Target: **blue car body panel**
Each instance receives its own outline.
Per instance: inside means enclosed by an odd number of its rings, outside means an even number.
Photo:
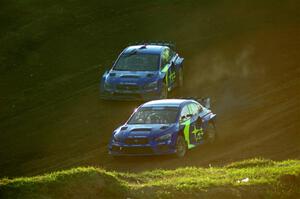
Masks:
[[[100,95],[102,99],[123,100],[141,100],[160,99],[163,86],[161,86],[165,83],[169,91],[170,91],[177,87],[178,83],[177,79],[180,68],[183,68],[183,63],[184,59],[167,46],[161,45],[137,45],[133,46],[130,46],[123,50],[114,64],[112,68],[104,73],[100,81]],[[115,70],[115,65],[118,61],[122,55],[125,55],[135,51],[141,54],[154,54],[159,55],[160,62],[159,65],[155,71],[133,71]],[[167,62],[163,64],[162,58],[166,53],[169,57]],[[150,87],[146,85],[156,82],[156,85]]]
[[[134,113],[125,124],[119,127],[113,132],[108,146],[109,154],[116,156],[140,156],[155,155],[172,154],[176,153],[176,142],[178,135],[182,135],[188,144],[188,148],[192,148],[198,145],[205,143],[205,139],[204,139],[207,127],[209,122],[214,122],[216,115],[196,101],[184,99],[177,100],[169,99],[164,100],[156,100],[148,102],[140,106],[137,110],[146,107],[174,107],[178,108],[178,115],[175,123],[169,124],[129,124],[128,122]],[[196,104],[200,107],[199,112],[185,121],[185,122],[180,121],[180,115],[184,107],[188,107],[192,104]],[[157,138],[167,134],[171,134],[171,138],[163,141],[157,141]],[[199,118],[203,121],[201,127],[196,127],[196,122]],[[200,129],[198,134],[193,134],[197,128]],[[201,131],[203,134],[199,135]],[[116,136],[118,139],[114,140]]]

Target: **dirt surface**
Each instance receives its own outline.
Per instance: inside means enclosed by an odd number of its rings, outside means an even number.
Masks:
[[[210,96],[213,100],[213,109],[218,115],[217,126],[220,139],[216,145],[200,147],[190,152],[184,160],[165,158],[129,158],[125,161],[121,160],[119,165],[112,162],[107,168],[113,168],[125,170],[129,169],[133,171],[159,168],[175,168],[181,166],[198,166],[219,165],[247,158],[260,157],[268,158],[277,160],[291,158],[300,158],[299,112],[300,98],[300,68],[296,62],[299,51],[299,40],[294,40],[300,32],[300,29],[288,29],[283,31],[272,30],[250,33],[244,37],[225,42],[196,56],[185,64],[191,66],[185,75],[194,84],[186,84],[186,91],[185,96]],[[294,48],[297,42],[298,48]]]
[[[111,31],[112,37],[108,36],[110,32],[104,32],[104,36],[96,31],[97,22],[92,21],[82,29],[78,29],[61,34],[57,33],[47,40],[32,53],[23,59],[24,67],[20,67],[15,70],[2,67],[1,84],[2,95],[0,99],[0,177],[7,176],[32,175],[75,166],[90,165],[103,167],[110,170],[131,171],[142,171],[160,168],[169,169],[186,166],[196,166],[221,165],[234,161],[256,157],[262,157],[276,160],[300,158],[300,89],[300,30],[299,3],[296,1],[256,3],[224,3],[220,1],[211,4],[183,3],[185,5],[175,4],[153,4],[136,7],[142,10],[134,9],[128,16],[123,13],[112,18],[115,23],[124,25]],[[97,63],[111,61],[122,49],[121,45],[135,39],[171,39],[177,43],[179,53],[185,57],[184,71],[185,79],[184,96],[208,96],[212,98],[212,108],[218,115],[217,128],[220,138],[216,144],[209,146],[201,146],[189,152],[185,159],[175,159],[171,157],[143,157],[115,160],[107,155],[107,144],[112,131],[126,120],[134,109],[141,102],[105,102],[100,100],[98,88],[99,79],[104,70],[102,63],[100,67]],[[78,41],[86,31],[90,34],[87,40]],[[95,59],[95,48],[104,59]],[[90,45],[93,50],[77,54]],[[38,58],[45,67],[34,65]],[[132,32],[124,36],[117,36],[127,30]],[[138,24],[136,32],[129,27]],[[55,44],[59,44],[61,50],[53,48]],[[93,46],[93,42],[101,43],[97,47]],[[96,38],[93,33],[99,36],[102,40]],[[3,43],[4,34],[0,34]]]

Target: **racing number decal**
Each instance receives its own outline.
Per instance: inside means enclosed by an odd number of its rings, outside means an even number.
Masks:
[[[200,127],[198,130],[195,124],[193,126],[193,130],[191,130],[191,134],[193,134],[194,138],[196,143],[199,143],[201,140],[203,136],[203,129]]]
[[[169,76],[170,82],[174,82],[176,77],[176,72],[174,71],[172,72],[170,72]]]
[[[169,69],[166,71],[166,83],[169,88],[169,85],[173,85],[171,84],[174,83],[176,77],[176,73],[174,70],[172,73],[171,68],[167,68]]]
[[[198,130],[195,124],[191,125],[191,121],[190,119],[184,122],[184,137],[187,142],[188,146],[189,149],[195,147],[197,143],[199,143],[203,136],[203,129],[200,127]]]
[[[168,64],[167,65],[166,64],[162,70],[162,72],[166,73],[166,77],[165,80],[166,78],[166,83],[167,87],[170,87],[168,86],[175,82],[176,78],[176,71],[171,71],[171,69]]]

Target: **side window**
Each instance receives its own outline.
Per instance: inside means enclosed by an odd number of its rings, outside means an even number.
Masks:
[[[188,106],[192,115],[197,115],[199,112],[199,106],[197,104],[193,103],[189,104]]]
[[[189,105],[185,105],[182,109],[181,111],[180,118],[180,122],[183,122],[190,118],[190,114],[191,114],[189,109],[188,106]]]
[[[199,110],[199,112],[202,112],[203,111],[203,107],[199,104],[197,104],[197,106]]]
[[[161,56],[161,64],[162,62],[161,66],[162,68],[167,64],[170,62],[171,57],[170,53],[170,49],[166,48],[163,52]]]

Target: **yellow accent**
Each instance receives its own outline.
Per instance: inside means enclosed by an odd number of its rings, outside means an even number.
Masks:
[[[190,143],[190,129],[191,121],[190,119],[188,120],[184,122],[183,121],[184,129],[184,137],[187,143],[188,147],[188,149],[195,147],[196,145]],[[193,136],[194,135],[197,142],[200,141],[203,135],[203,130],[202,128],[196,129],[198,128],[194,128],[192,132]]]
[[[196,142],[200,141],[202,136],[203,136],[203,131],[201,127],[200,129],[194,128],[194,131],[193,129],[192,134],[194,134],[196,141]]]
[[[190,143],[189,134],[190,122],[192,121],[188,120],[184,122],[185,127],[184,128],[184,134],[185,140],[187,141],[188,147]]]
[[[168,78],[169,80],[168,75],[168,71],[167,69],[165,77],[166,79],[166,85],[168,89]]]
[[[165,77],[166,79],[166,85],[168,89],[168,64],[166,64],[161,71],[162,72],[166,73]]]
[[[174,72],[170,74],[170,79],[173,83],[175,80],[176,76],[176,72]]]
[[[165,72],[165,74],[168,70],[168,64],[167,64],[163,67],[162,72]]]
[[[190,141],[190,135],[189,133],[191,120],[190,119],[186,121],[183,123],[185,125],[184,130],[184,137],[187,143],[188,147],[188,149],[195,147],[196,145],[191,144]]]

